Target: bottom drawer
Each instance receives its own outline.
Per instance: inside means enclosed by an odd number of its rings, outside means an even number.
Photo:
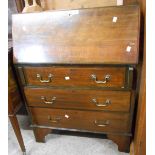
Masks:
[[[47,126],[59,128],[65,128],[74,129],[91,131],[98,132],[130,132],[129,129],[129,115],[128,113],[120,114],[116,113],[100,112],[89,111],[69,110],[56,109],[40,108],[30,108],[30,111],[32,115],[32,118],[33,124]]]

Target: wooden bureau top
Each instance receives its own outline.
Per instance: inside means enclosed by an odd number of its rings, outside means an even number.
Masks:
[[[139,6],[135,5],[126,6],[98,8],[88,9],[72,10],[66,11],[68,10],[55,11],[36,13],[19,14],[13,15],[13,36],[14,58],[14,63],[18,64],[27,63],[38,63],[42,64],[46,63],[53,64],[134,64],[138,63],[139,35]]]

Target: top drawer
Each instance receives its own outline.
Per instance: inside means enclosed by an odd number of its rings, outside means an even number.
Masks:
[[[32,63],[65,64],[134,64],[138,63],[139,31],[139,7],[136,5],[129,6],[120,6],[114,7],[96,8],[75,10],[65,11],[54,11],[38,13],[21,14],[13,15],[13,35],[14,57],[14,63]]]
[[[27,85],[42,86],[66,86],[87,87],[98,87],[102,88],[104,87],[109,88],[126,88],[124,87],[128,84],[127,81],[128,83],[127,77],[128,79],[128,68],[124,67],[63,67],[59,66],[47,67],[30,67],[27,66],[23,67],[23,72],[25,79],[25,84]]]

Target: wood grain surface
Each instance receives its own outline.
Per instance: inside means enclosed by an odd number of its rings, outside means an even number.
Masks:
[[[14,57],[14,63],[37,63],[66,64],[133,64],[138,63],[138,59],[139,33],[139,5],[132,5],[130,6],[109,7],[101,8],[86,9],[63,11],[51,11],[49,12],[37,13],[19,14],[13,15],[13,35]]]
[[[27,100],[27,102],[29,106],[42,107],[54,108],[73,109],[77,109],[94,110],[113,111],[118,111],[129,112],[130,108],[130,92],[126,91],[113,91],[93,90],[86,90],[66,89],[57,89],[37,88],[25,88],[25,93]],[[55,102],[54,100],[53,104],[47,104],[43,102],[45,101],[41,99],[42,95],[46,100],[51,102],[52,98],[56,96]],[[107,104],[106,103],[108,99],[111,103]],[[97,103],[93,102],[93,99],[96,99]],[[101,105],[108,105],[106,106],[97,106],[98,104]]]
[[[109,132],[117,132],[122,133],[129,132],[129,114],[127,113],[122,114],[116,113],[96,112],[72,110],[53,109],[41,108],[29,108],[32,114],[32,116],[33,124],[40,125],[50,126],[54,127],[65,128],[80,129],[92,131]],[[106,124],[104,123],[107,121],[109,122],[108,125],[102,126],[97,126],[100,125]],[[97,121],[97,124],[95,124],[95,121]]]
[[[24,67],[23,70],[25,78],[27,85],[40,86],[65,86],[90,87],[113,87],[117,88],[125,87],[126,72],[126,68],[124,67],[76,67],[35,67],[31,66],[33,67]],[[97,83],[96,84],[95,79],[92,79],[92,75],[96,75],[96,80],[99,81],[105,81],[105,79],[106,75],[110,75],[110,76],[109,80],[105,83]],[[42,80],[49,80],[48,76],[51,74],[52,74],[51,81],[49,82],[40,82],[40,78],[37,78],[37,74],[39,74],[41,76]]]

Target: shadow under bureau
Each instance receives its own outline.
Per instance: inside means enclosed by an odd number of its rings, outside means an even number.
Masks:
[[[76,131],[82,131],[106,134],[108,138],[117,143],[120,151],[129,151],[130,138],[132,135],[132,125],[135,100],[136,80],[134,77],[137,71],[138,58],[139,52],[139,6],[135,5],[126,6],[71,10],[54,11],[38,13],[33,13],[13,15],[13,36],[14,58],[14,63],[28,111],[31,119],[36,141],[43,142],[46,135],[54,129],[64,129]]]

